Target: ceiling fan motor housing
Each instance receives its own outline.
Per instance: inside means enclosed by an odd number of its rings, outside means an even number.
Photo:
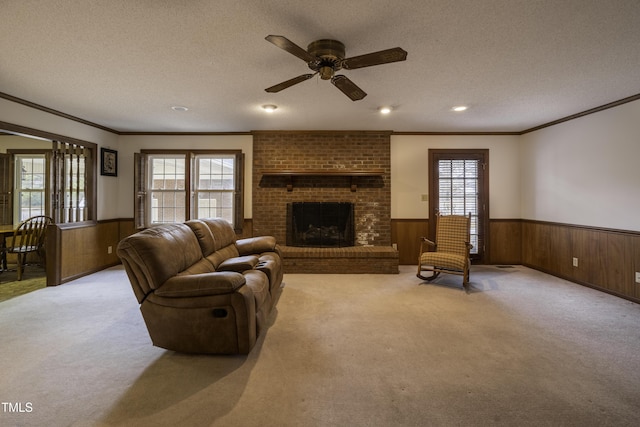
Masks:
[[[345,45],[339,41],[328,39],[322,39],[310,43],[307,48],[307,52],[314,57],[319,58],[319,62],[312,62],[308,64],[310,69],[319,72],[322,79],[327,80],[333,77],[334,73],[342,68],[342,61],[345,56]]]

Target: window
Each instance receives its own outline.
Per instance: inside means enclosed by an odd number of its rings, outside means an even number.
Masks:
[[[153,155],[149,157],[150,168],[149,169],[150,174],[149,191],[149,198],[150,216],[149,223],[154,224],[172,222],[184,222],[186,219],[186,169],[185,165],[186,159],[185,155]]]
[[[191,219],[215,217],[225,219],[231,223],[237,231],[241,230],[243,219],[242,193],[243,171],[243,156],[241,152],[217,151],[183,151],[179,152],[163,151],[150,151],[136,154],[136,227],[142,228],[161,223],[182,222]]]
[[[46,203],[45,199],[47,186],[46,173],[46,160],[44,154],[38,155],[27,155],[19,154],[15,156],[15,165],[14,170],[16,174],[14,181],[16,184],[14,205],[17,210],[14,217],[17,218],[17,223],[21,222],[33,216],[46,214]]]
[[[234,202],[235,180],[235,156],[231,155],[221,155],[217,156],[207,155],[196,155],[195,188],[195,206],[196,218],[210,218],[212,217],[223,218],[232,223],[234,222]]]
[[[430,218],[435,218],[437,212],[443,215],[471,215],[471,223],[470,242],[473,246],[471,253],[473,259],[482,260],[485,250],[488,211],[485,200],[488,200],[488,181],[485,177],[488,163],[488,150],[435,150],[429,150],[431,172],[430,177],[430,190],[432,203],[430,207]],[[433,236],[435,232],[435,221],[429,221]]]

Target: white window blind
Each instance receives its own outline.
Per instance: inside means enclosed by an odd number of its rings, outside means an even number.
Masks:
[[[438,165],[439,178],[438,185],[439,191],[438,206],[439,212],[443,215],[466,215],[471,214],[471,243],[473,246],[471,253],[477,253],[479,247],[478,240],[478,222],[479,210],[478,191],[479,193],[478,171],[481,166],[478,160],[468,160],[439,160]]]

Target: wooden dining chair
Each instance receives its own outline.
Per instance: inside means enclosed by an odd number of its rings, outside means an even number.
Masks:
[[[17,258],[17,277],[18,281],[22,280],[22,277],[26,263],[28,254],[33,253],[37,253],[40,257],[43,249],[46,229],[52,222],[52,218],[42,215],[29,218],[21,223],[16,229],[10,241],[7,245],[5,251],[9,254],[15,254]]]

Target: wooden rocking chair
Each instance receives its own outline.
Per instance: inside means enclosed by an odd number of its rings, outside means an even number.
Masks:
[[[463,288],[469,283],[470,251],[473,246],[470,243],[470,228],[471,216],[453,215],[436,215],[436,243],[424,237],[421,237],[420,252],[418,260],[418,268],[417,277],[427,281],[431,281],[438,277],[440,273],[454,274],[463,276]],[[423,276],[424,271],[432,271],[432,276]],[[433,247],[434,251],[425,251],[429,246]]]

